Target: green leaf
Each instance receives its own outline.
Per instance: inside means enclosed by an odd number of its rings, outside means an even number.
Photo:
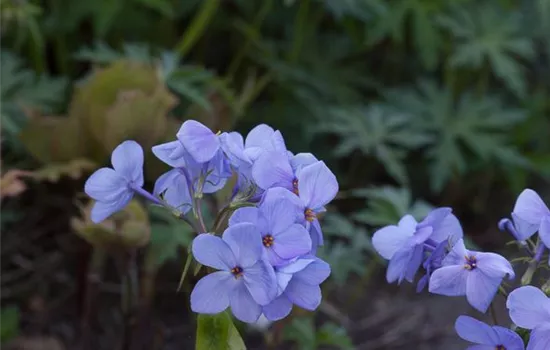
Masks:
[[[2,344],[3,344],[18,335],[19,331],[19,326],[20,314],[19,309],[15,306],[8,306],[0,309],[0,340]]]
[[[351,339],[344,328],[337,325],[332,322],[328,322],[324,324],[317,330],[316,329],[312,317],[301,317],[293,319],[292,323],[285,327],[283,335],[285,339],[296,342],[300,350],[313,350],[323,348],[323,346],[331,345],[343,350],[354,349],[354,347]]]
[[[246,347],[238,331],[233,323],[230,315],[226,311],[215,315],[199,314],[197,318],[196,350],[217,350],[221,349],[234,350],[246,350]]]
[[[338,349],[347,350],[351,350],[355,349],[351,339],[348,335],[346,329],[331,322],[329,322],[322,325],[320,329],[317,332],[317,345],[332,345],[337,346]]]

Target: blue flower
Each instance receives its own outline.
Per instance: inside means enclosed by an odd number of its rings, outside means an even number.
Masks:
[[[449,244],[449,240],[444,240],[439,243],[424,262],[422,265],[426,271],[426,274],[418,281],[417,286],[417,292],[421,292],[427,286],[430,277],[433,272],[434,271],[442,266],[442,262],[447,252],[447,247]]]
[[[455,323],[455,329],[458,335],[463,339],[479,345],[471,346],[467,349],[486,350],[523,350],[525,349],[522,338],[518,334],[511,330],[500,326],[490,326],[469,316],[459,316]]]
[[[510,317],[515,324],[520,327],[531,330],[530,337],[527,348],[527,350],[545,350],[550,349],[550,299],[539,289],[532,286],[524,286],[513,291],[509,294],[506,305],[509,310]]]
[[[193,255],[199,263],[220,270],[203,277],[196,285],[191,294],[191,309],[196,313],[215,314],[221,312],[230,307],[236,318],[244,322],[253,323],[258,319],[262,311],[262,306],[270,303],[276,295],[277,289],[277,283],[274,271],[270,264],[262,258],[262,238],[256,227],[249,223],[240,223],[227,228],[223,234],[222,238],[208,234],[201,234],[194,239],[192,246]]]
[[[277,297],[269,304],[263,307],[263,312],[267,319],[273,321],[279,320],[289,315],[292,309],[293,304],[307,310],[313,311],[318,307],[321,302],[322,297],[319,285],[329,277],[331,271],[329,265],[321,259],[310,256],[306,256],[292,262],[288,265],[276,268],[276,272],[278,287]]]
[[[466,295],[468,301],[473,307],[482,312],[486,312],[487,309],[495,295],[504,277],[508,274],[510,279],[514,279],[515,275],[511,265],[504,257],[494,253],[487,253],[470,251],[465,248],[463,240],[459,239],[447,256],[443,259],[442,267],[433,272],[429,282],[429,290],[431,293],[449,296],[459,296]]]
[[[387,269],[386,278],[389,283],[397,281],[400,283],[405,279],[411,283],[422,262],[426,248],[433,251],[438,244],[452,237],[456,239],[460,238],[464,235],[460,224],[450,208],[438,208],[429,213],[419,224],[411,215],[404,216],[399,222],[397,226],[391,225],[382,228],[375,232],[372,241],[374,247],[381,256],[390,261]]]
[[[513,215],[525,222],[524,226],[529,225],[529,229],[524,236],[528,237],[538,230],[539,236],[545,245],[550,249],[550,210],[537,193],[530,189],[525,189],[517,198],[513,211]]]
[[[499,221],[498,226],[501,231],[507,231],[511,233],[518,242],[523,243],[533,235],[539,228],[540,224],[532,224],[527,222],[523,220],[514,213],[511,213],[512,219],[504,218]]]
[[[121,210],[129,203],[133,196],[135,191],[141,190],[144,182],[143,175],[143,168],[144,158],[143,151],[140,145],[134,141],[125,141],[115,148],[111,157],[111,161],[113,168],[103,168],[99,169],[90,176],[85,184],[85,193],[96,201],[91,212],[91,218],[93,222],[98,223],[104,220],[114,213]]]
[[[299,208],[291,197],[293,194],[282,188],[273,188],[266,192],[259,208],[253,207],[246,207],[238,209],[231,217],[229,221],[230,226],[244,222],[253,223],[258,229],[262,236],[262,241],[267,258],[270,263],[275,266],[287,263],[291,259],[311,252],[311,240],[308,232],[305,227],[297,223],[299,212]]]

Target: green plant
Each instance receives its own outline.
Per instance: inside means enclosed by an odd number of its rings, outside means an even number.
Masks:
[[[347,334],[345,329],[331,322],[324,323],[319,329],[315,328],[312,318],[302,317],[300,318],[295,318],[290,325],[285,328],[284,337],[287,339],[297,343],[300,349],[309,350],[318,349],[323,346],[336,346],[340,349],[346,350],[349,349],[354,349],[352,342]]]

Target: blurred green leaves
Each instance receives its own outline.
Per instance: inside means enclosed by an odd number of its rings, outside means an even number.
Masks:
[[[20,314],[19,309],[15,306],[11,305],[11,306],[2,307],[0,311],[0,341],[3,345],[4,343],[17,336],[19,332],[19,328]]]
[[[238,331],[234,325],[231,317],[227,311],[214,315],[198,314],[197,319],[197,324],[196,343],[195,350],[216,350],[220,349],[235,350],[245,350],[246,347]]]
[[[295,318],[290,325],[285,327],[284,336],[285,339],[295,342],[299,349],[308,350],[313,350],[321,348],[324,346],[334,346],[339,349],[346,350],[354,349],[353,343],[343,327],[337,325],[331,322],[324,323],[319,329],[316,329],[312,318],[308,317],[302,317],[300,318]]]

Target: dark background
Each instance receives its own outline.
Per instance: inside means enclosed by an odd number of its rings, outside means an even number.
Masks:
[[[291,151],[311,152],[326,162],[338,177],[341,191],[322,222],[328,243],[320,253],[332,266],[332,276],[323,284],[324,302],[315,314],[296,310],[291,317],[262,330],[238,324],[249,349],[442,349],[464,349],[452,326],[460,313],[489,319],[470,309],[464,299],[414,293],[414,285],[390,286],[384,281],[385,263],[373,252],[369,239],[376,228],[396,222],[406,212],[421,218],[434,206],[451,206],[461,221],[472,247],[520,256],[514,246],[505,246],[512,237],[496,228],[497,221],[511,212],[515,198],[524,187],[532,187],[547,199],[550,162],[550,1],[402,0],[141,0],[49,1],[3,0],[1,6],[1,65],[2,170],[1,253],[2,343],[13,349],[116,349],[127,335],[128,323],[133,322],[132,349],[191,349],[195,341],[195,316],[189,310],[189,294],[197,277],[187,277],[180,293],[176,292],[191,235],[186,226],[167,215],[135,203],[121,227],[93,227],[86,218],[89,208],[82,192],[85,179],[95,169],[107,164],[110,151],[124,139],[137,139],[145,149],[173,138],[182,121],[196,118],[216,131],[236,130],[245,133],[261,122],[281,130]],[[130,321],[121,310],[121,261],[130,246],[137,247],[135,269],[139,276],[139,309]],[[146,161],[147,190],[166,168],[148,154]],[[497,298],[497,313],[503,325],[508,325],[502,298]],[[127,238],[113,241],[114,234]]]

